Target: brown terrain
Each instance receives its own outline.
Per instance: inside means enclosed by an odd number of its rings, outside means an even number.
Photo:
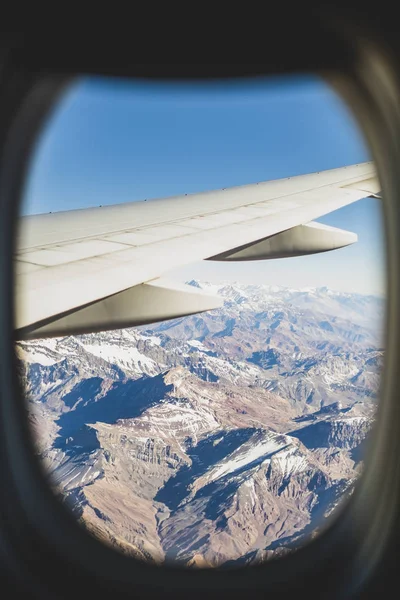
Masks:
[[[224,307],[212,312],[145,327],[83,336],[18,343],[16,348],[37,449],[52,486],[90,532],[122,552],[153,563],[174,560],[193,568],[247,564],[285,554],[317,533],[339,502],[350,494],[362,465],[364,439],[373,423],[383,356],[381,333],[383,302],[377,298],[335,293],[325,289],[300,292],[293,290],[272,290],[259,286],[225,285],[217,290],[225,299]]]

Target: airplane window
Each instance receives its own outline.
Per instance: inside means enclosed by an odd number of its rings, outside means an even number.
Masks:
[[[72,84],[47,122],[33,158],[21,212],[15,263],[16,297],[16,355],[37,455],[53,490],[89,532],[125,555],[160,565],[175,562],[191,568],[245,566],[289,554],[321,533],[352,493],[364,465],[365,449],[375,418],[384,353],[384,317],[386,305],[385,260],[380,188],[372,159],[353,117],[335,92],[317,77],[306,76],[208,84],[129,83],[99,78],[84,78]]]

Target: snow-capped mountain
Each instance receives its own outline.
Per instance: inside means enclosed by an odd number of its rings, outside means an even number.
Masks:
[[[382,324],[385,305],[383,298],[339,293],[323,288],[300,290],[257,285],[191,283],[225,298],[221,309],[153,325],[96,334],[16,343],[21,379],[27,395],[30,420],[35,431],[37,451],[45,463],[52,485],[89,530],[123,552],[151,561],[177,560],[192,567],[250,563],[284,553],[318,529],[340,500],[351,492],[362,463],[364,440],[373,422],[383,358]]]

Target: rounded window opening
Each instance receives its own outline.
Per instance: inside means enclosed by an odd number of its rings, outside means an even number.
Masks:
[[[363,466],[364,449],[375,418],[384,353],[385,265],[380,186],[363,138],[344,104],[321,79],[303,77],[206,84],[125,83],[97,78],[80,80],[70,87],[44,129],[30,170],[21,216],[15,262],[18,366],[37,453],[52,488],[88,531],[125,554],[158,564],[176,562],[189,567],[245,566],[289,553],[319,534],[353,490]]]

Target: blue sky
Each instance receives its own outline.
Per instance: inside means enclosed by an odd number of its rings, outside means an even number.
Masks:
[[[115,80],[87,79],[78,81],[71,86],[48,121],[39,140],[27,181],[23,213],[30,214],[126,202],[220,188],[323,170],[371,160],[355,122],[339,98],[320,80],[310,77],[255,79],[246,83],[164,85],[139,82],[127,83]],[[198,263],[171,273],[175,279],[201,278],[217,282],[226,279],[292,287],[325,286],[340,290],[364,293],[383,293],[384,250],[381,212],[378,200],[366,199],[319,219],[323,223],[351,230],[358,234],[359,242],[351,247],[316,256],[241,264]]]

